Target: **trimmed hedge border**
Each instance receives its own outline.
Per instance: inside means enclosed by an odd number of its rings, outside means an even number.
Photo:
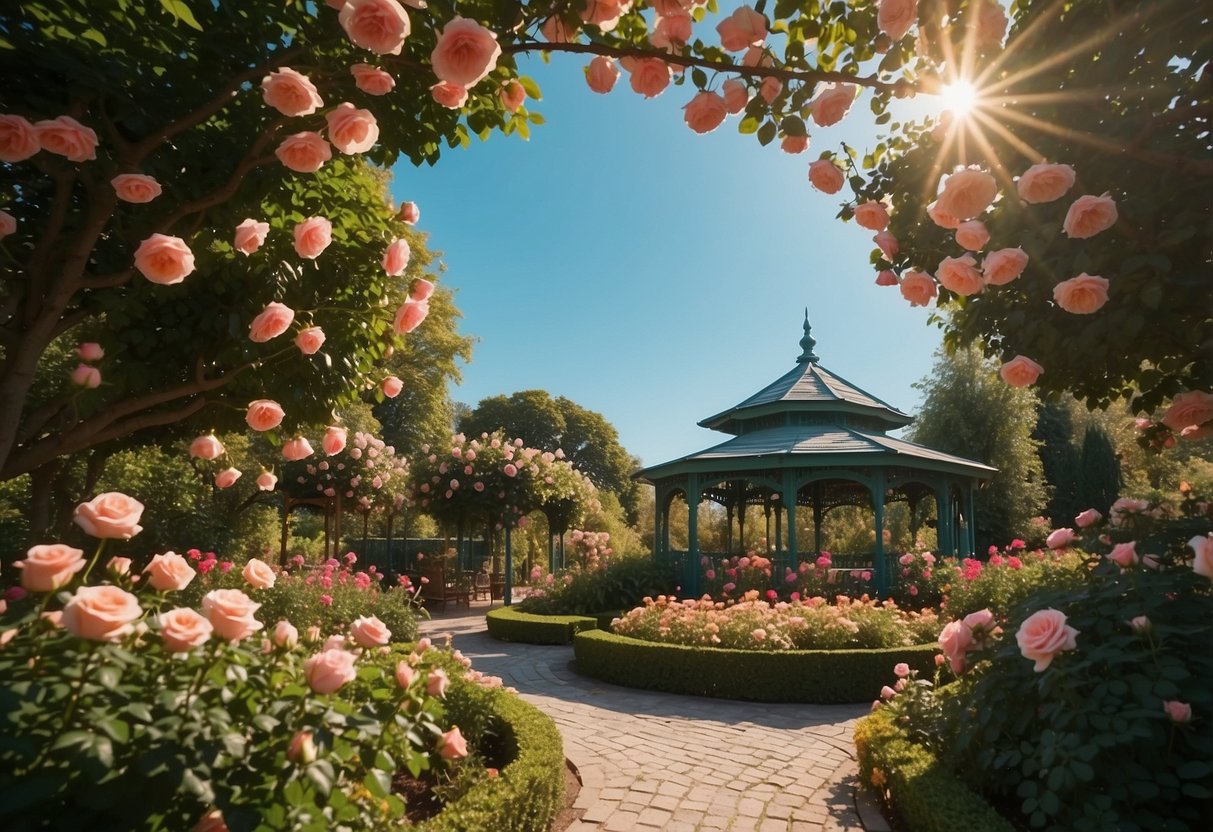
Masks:
[[[596,629],[598,622],[594,617],[573,615],[540,615],[518,611],[511,607],[502,607],[486,613],[486,622],[489,635],[499,640],[544,645],[563,645],[571,643],[577,632]]]
[[[904,662],[925,675],[933,671],[937,644],[900,648],[851,650],[793,650],[759,651],[679,645],[651,642],[600,631],[579,632],[573,640],[577,673],[624,686],[693,695],[753,701],[828,704],[866,702],[878,698],[881,687],[889,682],[894,664]]]
[[[906,826],[919,832],[1014,832],[1015,827],[998,813],[981,797],[960,781],[926,749],[908,740],[894,723],[890,711],[880,709],[857,722],[854,734],[862,787],[883,786],[895,811],[900,815]]]

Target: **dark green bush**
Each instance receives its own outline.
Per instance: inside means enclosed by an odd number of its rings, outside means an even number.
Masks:
[[[515,607],[504,607],[490,611],[486,616],[487,630],[491,636],[503,641],[536,644],[562,645],[571,643],[577,632],[594,629],[597,625],[595,618],[573,615],[541,615],[524,612]]]
[[[770,702],[849,703],[874,700],[889,677],[895,664],[902,661],[923,672],[934,668],[935,645],[870,650],[802,651],[797,650],[759,651],[652,643],[596,630],[578,633],[573,640],[578,673],[629,687],[722,698]]]
[[[552,584],[535,589],[519,606],[523,612],[550,615],[595,615],[604,611],[629,609],[640,604],[644,597],[673,593],[677,582],[670,568],[648,557],[625,557],[612,560],[603,569],[571,569],[556,578]]]

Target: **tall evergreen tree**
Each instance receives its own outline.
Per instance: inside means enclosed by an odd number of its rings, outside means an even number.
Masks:
[[[1094,425],[1089,425],[1084,435],[1077,483],[1078,487],[1077,495],[1079,503],[1084,508],[1091,507],[1106,515],[1110,507],[1120,494],[1122,483],[1121,466],[1111,439],[1106,431]]]
[[[1055,528],[1072,525],[1074,516],[1083,509],[1078,498],[1078,475],[1081,457],[1075,442],[1075,430],[1070,403],[1064,400],[1048,400],[1042,403],[1037,421],[1032,433],[1032,438],[1041,443],[1039,450],[1044,476],[1052,491],[1044,513]]]

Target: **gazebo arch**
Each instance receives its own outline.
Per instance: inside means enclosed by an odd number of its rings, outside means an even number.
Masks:
[[[731,548],[733,517],[739,517],[739,540],[743,539],[745,507],[762,504],[765,517],[774,518],[774,537],[768,541],[778,580],[784,567],[796,567],[804,554],[821,551],[824,515],[842,505],[869,505],[874,513],[875,536],[871,562],[878,592],[888,591],[893,568],[883,542],[886,505],[903,500],[909,504],[912,518],[919,503],[929,496],[934,501],[939,552],[948,555],[972,554],[974,490],[996,472],[989,466],[886,435],[913,422],[911,417],[820,366],[806,310],[796,367],[744,401],[698,424],[734,436],[726,442],[688,456],[641,470],[632,476],[655,487],[654,556],[678,566],[683,591],[696,596],[701,587],[697,508],[705,498],[725,507],[728,525],[727,548]],[[672,551],[669,539],[669,507],[676,495],[684,495],[688,506],[688,550]],[[798,539],[797,512],[809,512],[815,530],[811,549]]]

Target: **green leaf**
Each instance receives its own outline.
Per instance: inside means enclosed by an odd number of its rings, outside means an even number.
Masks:
[[[199,32],[203,31],[202,27],[198,22],[190,9],[183,0],[160,0],[161,6],[178,20],[184,23]]]
[[[740,121],[738,129],[740,134],[751,134],[756,132],[759,128],[759,122],[754,116],[747,116]]]
[[[692,70],[692,83],[701,90],[707,86],[707,77],[705,72],[700,68],[697,67]]]
[[[542,100],[542,95],[540,89],[534,80],[527,76],[519,76],[518,80],[530,98],[536,100]]]
[[[389,773],[380,769],[376,768],[369,771],[363,781],[364,785],[372,795],[378,798],[385,798],[390,793],[391,777]]]
[[[757,135],[758,141],[764,146],[769,144],[776,136],[777,128],[774,122],[767,120],[759,129]]]

